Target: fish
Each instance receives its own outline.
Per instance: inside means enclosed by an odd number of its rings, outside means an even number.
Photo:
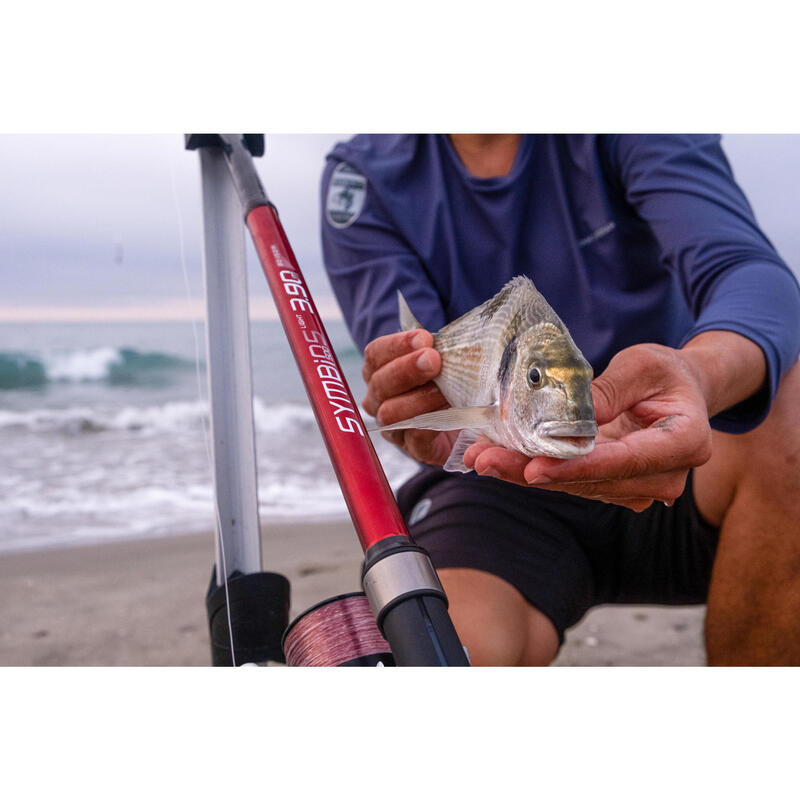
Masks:
[[[464,451],[481,436],[530,457],[541,455],[566,459],[591,453],[598,432],[591,392],[593,370],[573,340],[566,326],[528,276],[514,276],[497,294],[433,334],[433,347],[441,354],[442,368],[434,381],[450,407],[372,429],[379,432],[414,428],[441,431],[460,431],[443,469],[453,472],[470,472],[463,461]],[[406,330],[423,327],[413,315],[401,291],[397,291],[400,328]]]

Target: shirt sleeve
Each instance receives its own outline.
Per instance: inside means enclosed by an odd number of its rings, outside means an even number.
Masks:
[[[401,290],[420,323],[434,332],[444,324],[444,313],[441,301],[425,267],[392,220],[370,182],[366,180],[366,194],[360,212],[344,224],[337,224],[329,213],[329,192],[334,169],[343,162],[329,157],[321,181],[321,235],[324,264],[333,289],[354,341],[361,350],[375,337],[399,331],[397,289]]]
[[[716,429],[737,434],[755,428],[767,415],[782,376],[797,361],[800,350],[800,288],[794,276],[758,226],[750,206],[735,180],[717,135],[677,136],[615,136],[610,151],[611,162],[621,181],[626,198],[656,237],[664,263],[677,274],[685,297],[696,321],[680,345],[708,329],[737,332],[758,344],[766,357],[768,378],[765,390],[710,420]]]

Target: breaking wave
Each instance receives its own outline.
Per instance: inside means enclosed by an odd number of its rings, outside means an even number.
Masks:
[[[172,373],[194,369],[194,361],[159,352],[143,352],[130,348],[101,347],[48,353],[24,352],[0,352],[0,390],[8,390],[40,387],[50,383],[68,383],[101,382],[113,385],[152,385],[167,382]]]

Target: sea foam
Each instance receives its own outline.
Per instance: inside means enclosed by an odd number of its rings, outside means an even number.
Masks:
[[[46,375],[50,380],[71,382],[94,381],[106,378],[110,375],[112,366],[121,363],[123,359],[122,354],[118,349],[110,347],[97,348],[99,349],[73,351],[61,354],[56,354],[43,357]]]

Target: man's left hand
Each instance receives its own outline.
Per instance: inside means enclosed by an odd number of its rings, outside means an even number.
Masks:
[[[464,462],[478,473],[543,489],[561,491],[642,511],[658,500],[670,505],[682,494],[689,470],[706,462],[711,457],[711,431],[702,375],[687,352],[653,344],[641,344],[621,351],[591,386],[599,430],[594,449],[590,454],[574,459],[566,460],[540,456],[533,459],[484,440],[472,445],[465,453]]]

